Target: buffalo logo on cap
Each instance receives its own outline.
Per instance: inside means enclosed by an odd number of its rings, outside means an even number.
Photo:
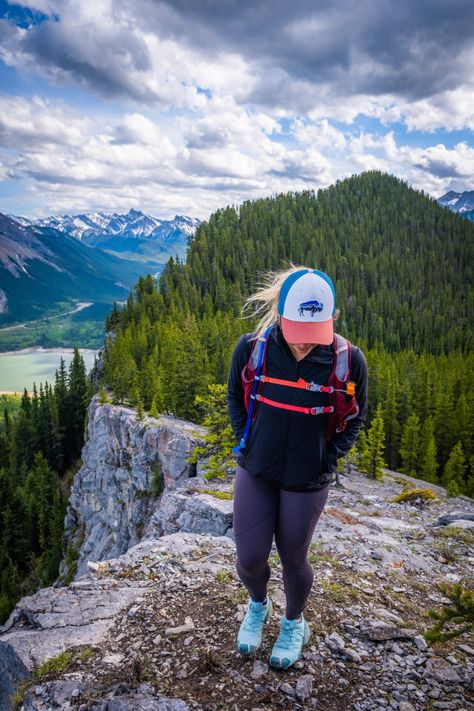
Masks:
[[[299,304],[298,312],[301,317],[306,313],[310,313],[312,317],[317,312],[321,312],[324,307],[322,303],[317,300],[310,300]]]

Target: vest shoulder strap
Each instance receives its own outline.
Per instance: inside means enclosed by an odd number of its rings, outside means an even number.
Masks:
[[[351,345],[348,339],[345,338],[339,334],[334,333],[333,345],[334,359],[334,366],[333,373],[340,382],[347,382],[350,378],[351,352]]]

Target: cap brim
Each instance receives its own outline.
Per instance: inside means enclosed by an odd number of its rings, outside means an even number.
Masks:
[[[334,335],[332,318],[324,322],[299,322],[280,317],[281,321],[281,329],[286,342],[294,344],[302,344],[311,343],[323,345],[328,345],[332,344]]]

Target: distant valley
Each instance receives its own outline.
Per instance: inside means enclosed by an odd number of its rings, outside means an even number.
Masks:
[[[35,222],[27,218],[0,214],[0,351],[39,345],[47,347],[75,345],[83,347],[97,347],[103,328],[104,315],[111,309],[113,301],[125,301],[129,291],[140,275],[151,273],[158,276],[171,255],[184,260],[188,245],[200,223],[196,218],[177,216],[172,220],[161,220],[136,210],[131,210],[125,214],[107,214],[102,212],[48,217]],[[90,302],[91,306],[80,313],[67,315],[79,302]],[[14,324],[25,324],[21,328],[11,329]]]

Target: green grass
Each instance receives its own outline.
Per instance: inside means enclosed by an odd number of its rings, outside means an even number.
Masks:
[[[214,489],[202,489],[198,491],[200,492],[198,493],[205,493],[213,496],[216,498],[224,500],[232,500],[233,498],[232,494],[229,492],[213,490]]]
[[[224,584],[232,581],[233,580],[233,576],[232,575],[229,571],[225,569],[222,569],[217,572],[216,577],[219,582]]]
[[[26,691],[29,687],[58,676],[67,669],[73,660],[75,653],[71,650],[66,650],[56,656],[49,659],[33,670],[31,677],[27,680],[20,683],[15,690],[12,699],[13,708],[18,709],[22,704],[23,698]]]
[[[231,598],[231,602],[235,605],[241,604],[245,603],[248,599],[248,593],[246,589],[244,588],[238,588]]]

